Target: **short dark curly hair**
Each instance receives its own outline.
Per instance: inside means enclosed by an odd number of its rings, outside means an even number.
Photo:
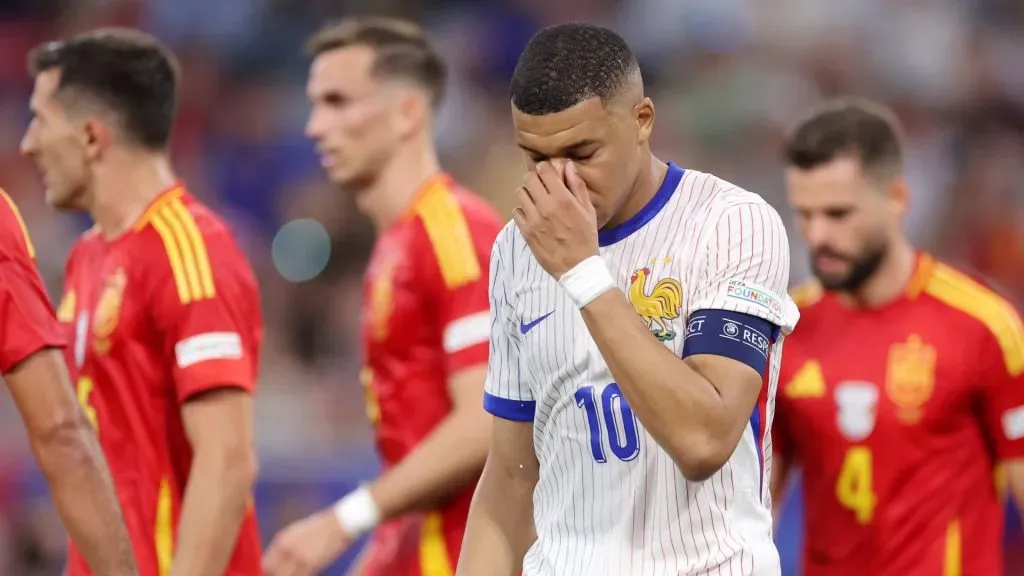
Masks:
[[[811,170],[843,156],[856,157],[865,171],[883,177],[892,177],[899,173],[903,166],[902,135],[903,131],[895,113],[891,109],[879,103],[859,97],[844,97],[827,101],[811,111],[793,130],[786,139],[783,148],[783,156],[787,165],[804,170]]]
[[[640,74],[638,61],[624,39],[612,30],[589,23],[569,23],[544,28],[534,35],[525,48],[518,61],[511,81],[510,92],[512,103],[519,112],[536,116],[560,112],[591,98],[599,98],[603,103],[615,97],[631,78]]]
[[[95,100],[118,116],[124,134],[139,146],[154,150],[164,150],[169,143],[175,118],[178,81],[178,64],[172,53],[151,36],[136,30],[120,28],[104,28],[76,36],[64,41],[48,42],[33,49],[28,56],[29,72],[34,76],[51,69],[60,70],[58,94],[67,93],[70,101],[79,96]]]

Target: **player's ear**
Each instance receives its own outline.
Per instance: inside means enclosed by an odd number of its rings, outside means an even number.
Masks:
[[[113,131],[109,124],[96,117],[88,117],[82,123],[81,138],[87,160],[94,160],[100,157],[103,153],[113,142],[115,136]]]
[[[634,106],[634,116],[638,126],[638,139],[637,143],[641,145],[645,144],[649,141],[653,128],[655,113],[653,102],[650,98],[645,96]]]
[[[395,119],[397,132],[402,136],[406,137],[420,130],[432,112],[431,104],[428,97],[422,91],[414,90],[407,90],[401,95],[398,105],[398,112]]]
[[[897,214],[901,216],[906,213],[909,208],[910,196],[910,188],[903,176],[898,176],[892,179],[886,191],[887,197]]]

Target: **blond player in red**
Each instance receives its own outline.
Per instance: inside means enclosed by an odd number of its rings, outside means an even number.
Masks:
[[[37,48],[29,58],[36,85],[30,104],[34,117],[22,141],[22,151],[36,162],[43,174],[49,203],[61,209],[88,211],[96,225],[75,244],[66,266],[64,295],[57,314],[71,337],[68,354],[76,373],[78,399],[98,433],[126,518],[142,576],[251,576],[260,574],[261,545],[249,496],[255,477],[252,400],[262,328],[258,292],[253,274],[225,225],[178,182],[168,159],[167,146],[174,115],[177,76],[172,56],[149,36],[126,30],[102,30]],[[70,550],[68,576],[92,575],[77,545]]]
[[[441,576],[454,573],[474,487],[486,458],[490,431],[488,418],[482,408],[489,335],[487,286],[490,248],[502,223],[488,204],[463,189],[441,171],[433,144],[432,115],[444,87],[445,65],[414,24],[390,19],[358,19],[325,29],[309,43],[314,57],[307,90],[313,106],[306,132],[317,144],[324,167],[335,184],[355,194],[359,208],[374,221],[379,234],[365,278],[362,333],[366,358],[362,377],[385,471],[379,478],[343,498],[333,507],[294,524],[277,536],[267,552],[265,567],[274,576],[294,576],[319,573],[365,531],[376,528],[356,573],[366,576]]]

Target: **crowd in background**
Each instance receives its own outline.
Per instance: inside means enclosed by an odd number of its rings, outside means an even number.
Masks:
[[[25,54],[36,43],[101,25],[137,26],[155,34],[177,52],[184,70],[179,119],[174,139],[174,162],[192,191],[227,216],[258,273],[263,293],[267,329],[257,409],[259,446],[266,493],[278,485],[293,489],[260,519],[266,532],[311,507],[338,477],[353,481],[373,473],[371,438],[357,378],[360,353],[357,332],[362,270],[374,233],[346,195],[326,184],[303,129],[306,115],[304,39],[325,21],[348,14],[374,13],[412,17],[430,30],[451,67],[451,83],[437,122],[439,145],[448,171],[509,214],[524,164],[512,138],[506,85],[521,49],[539,27],[572,19],[607,24],[623,34],[637,52],[657,114],[653,147],[660,158],[724,177],[765,196],[788,219],[778,155],[780,137],[802,111],[825,96],[853,93],[877,98],[895,107],[906,126],[907,165],[913,197],[906,227],[919,246],[982,273],[1020,302],[1024,289],[1024,4],[1010,0],[859,0],[855,2],[787,0],[0,0],[0,184],[19,202],[38,250],[40,267],[56,296],[68,247],[90,223],[82,217],[55,214],[43,204],[38,173],[17,152],[28,117]],[[0,403],[0,519],[0,558],[21,563],[3,574],[52,574],[63,539],[37,484],[24,480],[32,467],[15,412],[6,397]],[[807,257],[794,233],[794,284],[808,277]]]

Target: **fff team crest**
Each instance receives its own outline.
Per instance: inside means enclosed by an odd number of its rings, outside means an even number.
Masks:
[[[670,322],[679,318],[682,302],[682,288],[680,282],[672,278],[666,278],[659,280],[648,290],[648,280],[651,275],[651,268],[645,267],[635,270],[632,275],[627,293],[628,299],[634,310],[641,318],[655,337],[662,342],[675,340],[677,334],[670,326]]]

